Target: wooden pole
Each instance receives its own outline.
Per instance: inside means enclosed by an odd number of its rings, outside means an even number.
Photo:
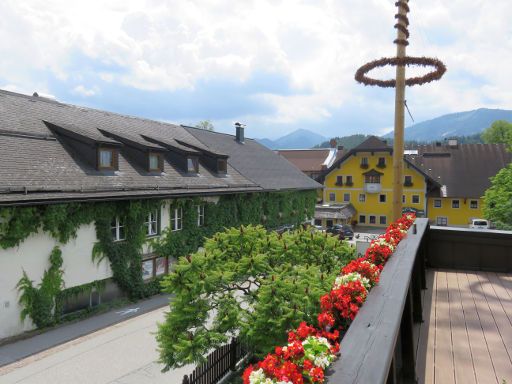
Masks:
[[[404,153],[404,118],[405,96],[405,66],[396,66],[395,109],[394,134],[393,157],[393,221],[401,217],[402,211],[403,179],[403,173],[404,163],[403,159]],[[397,58],[404,58],[406,55],[406,47],[402,44],[397,44]],[[403,31],[397,28],[397,40],[405,40],[406,36]],[[401,7],[399,7],[399,14],[404,16],[408,13]],[[404,24],[404,21],[398,20],[399,23]]]

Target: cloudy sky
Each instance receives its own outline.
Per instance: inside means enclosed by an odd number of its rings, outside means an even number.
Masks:
[[[394,96],[392,90],[365,87],[355,82],[352,76],[359,66],[370,60],[395,54],[394,0],[311,0],[297,1],[275,0],[87,0],[1,0],[0,7],[2,18],[0,25],[0,88],[30,94],[35,91],[55,96],[59,101],[167,121],[192,125],[203,119],[210,119],[218,131],[231,132],[234,120],[247,123],[247,136],[276,138],[299,128],[309,129],[325,136],[387,132],[393,124]],[[512,109],[512,2],[508,0],[411,0],[409,55],[426,55],[442,58],[449,70],[441,82],[408,89],[406,98],[416,122],[448,113],[484,107]],[[392,69],[372,72],[375,76],[388,77],[393,75]],[[408,116],[405,124],[413,123]]]

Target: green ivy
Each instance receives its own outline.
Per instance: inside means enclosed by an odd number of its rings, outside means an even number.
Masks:
[[[250,194],[220,196],[218,203],[205,202],[198,198],[176,200],[171,203],[170,208],[171,219],[175,208],[181,208],[183,213],[182,220],[183,225],[180,231],[172,231],[170,227],[164,231],[162,238],[152,244],[157,254],[177,258],[194,252],[203,244],[204,239],[226,228],[237,227],[241,225],[260,224],[271,230],[283,224],[293,224],[298,226],[308,218],[313,217],[316,198],[316,191],[256,193]],[[205,222],[203,226],[197,227],[197,207],[200,203],[205,206]]]
[[[152,200],[132,200],[113,202],[42,205],[31,207],[8,207],[0,208],[0,247],[6,249],[20,245],[27,237],[41,230],[49,234],[61,244],[66,244],[70,239],[75,238],[79,227],[94,222],[98,241],[93,250],[93,259],[97,261],[108,258],[113,274],[113,279],[132,301],[161,292],[160,277],[145,283],[142,278],[142,247],[147,242],[145,222],[149,212],[161,208],[162,201]],[[252,224],[261,224],[271,229],[283,224],[300,224],[308,217],[313,217],[316,196],[316,191],[279,192],[226,195],[220,197],[217,203],[205,202],[198,198],[183,198],[173,200],[169,209],[181,207],[183,211],[183,230],[174,232],[169,229],[165,230],[161,239],[152,241],[154,249],[159,255],[177,258],[195,252],[202,244],[204,239],[226,228]],[[32,282],[25,273],[18,286],[20,290],[28,295],[23,298],[23,307],[31,313],[25,312],[24,316],[30,315],[43,320],[37,321],[41,324],[52,323],[55,319],[53,312],[59,316],[63,301],[69,291],[53,292],[59,297],[51,299],[52,303],[40,304],[45,300],[49,300],[47,296],[37,298],[37,303],[42,309],[35,314],[33,299],[37,294]],[[114,217],[119,217],[124,223],[126,240],[117,242],[112,240],[111,223]],[[197,207],[200,203],[205,205],[205,223],[200,228],[197,224]],[[86,290],[90,288],[87,284],[76,290]],[[52,307],[52,315],[48,315],[48,306]]]
[[[50,264],[49,269],[44,271],[43,277],[38,287],[35,287],[33,282],[24,271],[22,277],[16,286],[20,292],[19,304],[24,308],[21,312],[21,319],[24,320],[28,316],[32,319],[35,325],[39,328],[43,328],[55,324],[56,302],[57,296],[64,286],[62,265],[63,262],[61,248],[55,247],[52,251],[49,258]]]

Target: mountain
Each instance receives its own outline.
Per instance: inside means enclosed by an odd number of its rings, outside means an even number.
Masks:
[[[327,139],[323,136],[313,132],[305,129],[299,129],[276,140],[271,140],[266,138],[262,139],[256,139],[259,143],[271,149],[306,149],[311,148]]]
[[[357,146],[366,140],[370,135],[359,134],[355,134],[349,136],[335,137],[337,144],[337,146],[342,146],[348,150],[353,148]],[[319,144],[314,147],[321,148],[330,148],[330,139]]]
[[[405,130],[405,140],[426,141],[440,140],[454,136],[467,136],[479,133],[490,126],[495,120],[503,120],[512,121],[512,110],[492,109],[481,108],[476,110],[449,114],[409,126]],[[383,136],[385,138],[393,138],[393,131]]]

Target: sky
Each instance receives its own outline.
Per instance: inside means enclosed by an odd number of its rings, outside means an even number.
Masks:
[[[246,124],[246,136],[275,139],[298,129],[307,129],[328,137],[361,133],[384,134],[393,128],[394,94],[392,89],[365,87],[354,80],[355,70],[366,62],[395,54],[394,0],[309,0],[297,1],[275,0],[87,0],[1,0],[0,7],[2,18],[0,25],[0,88],[27,94],[38,93],[52,96],[63,102],[181,124],[194,125],[203,120],[211,120],[217,131],[233,133],[235,120]],[[438,57],[449,69],[441,81],[406,90],[407,103],[416,122],[453,112],[465,111],[482,107],[512,109],[512,2],[508,0],[410,0],[410,44],[407,48],[408,55]],[[386,78],[394,76],[393,68],[372,71],[371,76]],[[408,71],[409,75],[425,74],[428,69]],[[411,118],[406,116],[406,125],[412,124]]]

